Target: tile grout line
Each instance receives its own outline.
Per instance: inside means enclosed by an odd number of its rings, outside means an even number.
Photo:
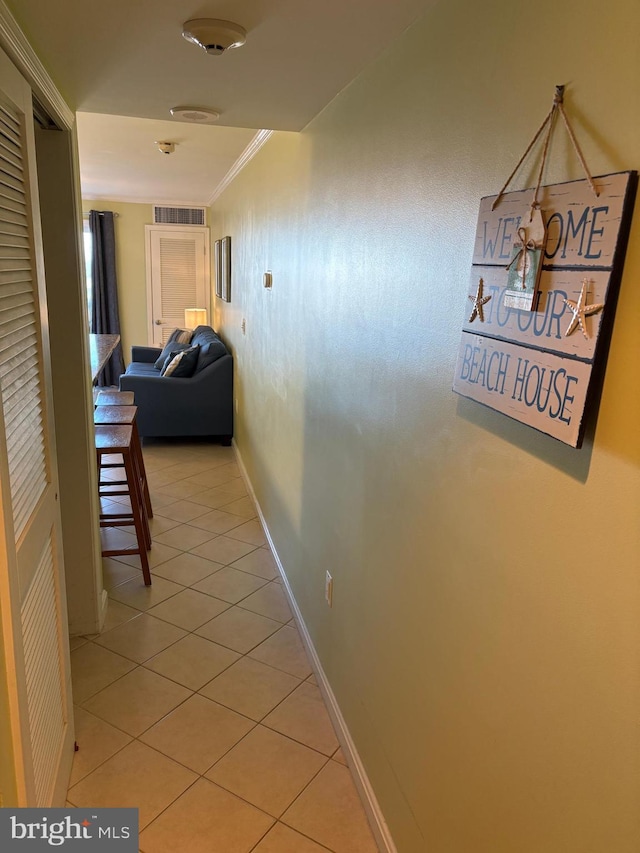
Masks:
[[[137,742],[166,758],[196,775],[195,779],[177,796],[169,803],[146,825],[145,829],[151,827],[156,820],[179,799],[183,796],[201,779],[208,781],[233,795],[253,808],[261,812],[271,819],[272,823],[265,833],[256,841],[250,850],[255,850],[278,823],[284,826],[290,826],[281,819],[287,811],[300,797],[329,763],[333,761],[336,765],[345,766],[334,757],[340,749],[340,745],[329,755],[287,734],[272,728],[265,723],[266,718],[275,711],[285,702],[304,684],[313,682],[309,681],[313,674],[303,678],[288,671],[250,656],[251,652],[278,633],[282,628],[290,626],[295,627],[295,616],[290,618],[283,622],[278,618],[242,607],[242,602],[264,589],[276,583],[286,597],[286,594],[279,577],[271,578],[265,578],[260,575],[256,575],[239,567],[235,567],[232,563],[222,564],[209,575],[196,581],[190,585],[181,584],[171,579],[163,578],[161,574],[156,576],[171,583],[176,583],[182,588],[143,611],[127,602],[113,598],[112,601],[137,611],[136,615],[132,616],[105,632],[108,633],[144,614],[152,616],[166,624],[176,627],[185,632],[184,636],[174,641],[144,661],[140,662],[94,641],[98,638],[88,639],[82,645],[89,643],[117,655],[134,664],[133,669],[83,699],[83,702],[87,702],[96,695],[137,670],[142,669],[156,674],[189,691],[190,695],[181,700],[177,705],[137,735],[133,735],[120,728],[94,711],[78,705],[84,712],[94,716],[123,734],[132,739],[128,743],[118,749],[73,783],[77,785],[133,743]],[[207,774],[234,749],[246,739],[251,733],[255,732],[258,727],[262,727],[295,744],[300,745],[310,750],[323,759],[322,764],[291,801],[284,809],[279,817],[270,814],[219,782],[213,782],[205,778]],[[141,740],[143,736],[161,722],[170,716],[195,696],[199,696],[236,714],[251,723],[251,727],[238,741],[228,748],[203,772],[196,771],[172,756],[165,753],[156,747],[148,744]],[[243,713],[216,700],[210,699],[200,692],[204,689],[221,675],[243,659],[249,659],[276,672],[283,673],[296,679],[297,684],[258,720],[248,717]],[[158,673],[145,665],[165,651],[176,645],[188,636],[194,636],[214,643],[232,651],[239,655],[237,659],[226,666],[204,685],[196,689],[187,686],[162,673]],[[235,607],[246,613],[265,618],[278,623],[278,627],[245,652],[239,652],[231,647],[207,638],[195,633],[202,627]],[[228,605],[224,611],[192,629],[188,629],[164,619],[150,612],[155,607],[180,595],[187,590],[192,590],[209,596]],[[194,585],[215,575],[224,568],[231,568],[265,582],[258,589],[251,592],[234,602],[229,602],[199,590],[195,590]],[[205,542],[209,542],[221,535],[223,536],[240,526],[251,521],[256,521],[262,527],[259,520],[254,516],[250,518],[238,516],[239,522],[236,526],[220,534],[212,534],[212,538]],[[320,843],[317,839],[307,835],[294,827],[289,827],[294,831],[307,838],[321,848],[331,852],[331,849]],[[190,554],[191,550],[186,550],[173,546],[165,547],[175,547],[180,553],[160,562],[154,569],[161,567],[164,563],[184,554]],[[244,556],[248,556],[261,550],[264,546],[248,542],[243,543],[254,547]],[[131,582],[135,577],[135,575],[110,588],[110,593],[119,587]],[[176,521],[176,526],[189,525],[190,521]],[[211,511],[224,511],[222,507],[213,507]],[[188,500],[188,498],[179,498],[175,501]],[[123,561],[117,561],[124,565],[131,565]],[[247,496],[242,496],[233,501],[242,499]],[[244,558],[240,556],[237,561]],[[172,467],[173,464],[165,467]],[[313,686],[318,687],[317,683]]]

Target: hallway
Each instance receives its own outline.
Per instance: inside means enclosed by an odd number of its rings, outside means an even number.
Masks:
[[[137,556],[104,559],[104,584],[110,598],[107,621],[102,635],[71,640],[77,751],[68,794],[68,804],[79,807],[131,806],[140,808],[140,850],[146,853],[181,850],[201,853],[374,853],[377,849],[298,633],[275,564],[231,448],[202,444],[149,443],[144,449],[155,515],[152,521],[152,587],[144,588]],[[128,541],[130,532],[109,528],[102,533],[112,541]]]

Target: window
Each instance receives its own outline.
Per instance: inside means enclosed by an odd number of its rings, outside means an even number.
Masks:
[[[88,316],[89,329],[91,329],[92,307],[92,235],[90,230],[88,218],[85,218],[83,224],[83,243],[85,267],[87,294]]]

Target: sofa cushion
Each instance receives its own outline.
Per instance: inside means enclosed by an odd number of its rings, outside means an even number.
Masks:
[[[193,345],[197,344],[201,345],[215,339],[215,340],[219,340],[218,336],[212,328],[211,326],[198,326],[193,332],[191,342]]]
[[[199,353],[195,373],[198,373],[205,368],[223,356],[227,354],[227,349],[220,339],[203,344],[199,348]]]
[[[133,362],[126,367],[125,375],[142,376],[152,376],[157,378],[160,374],[160,372],[153,363],[137,362]]]
[[[165,345],[159,357],[155,362],[155,368],[162,371],[167,358],[172,352],[176,353],[190,348],[191,344],[189,343],[183,343],[174,341],[170,339]]]
[[[208,326],[199,326],[194,331],[192,339],[192,345],[198,344],[201,347],[195,372],[198,373],[205,368],[228,352],[226,347],[217,334]]]
[[[198,345],[179,351],[173,351],[167,358],[162,370],[161,375],[165,377],[182,378],[187,378],[193,375],[198,361],[199,346]]]

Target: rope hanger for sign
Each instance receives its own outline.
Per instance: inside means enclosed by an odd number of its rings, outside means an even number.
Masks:
[[[568,134],[586,177],[595,196],[599,195],[575,135],[565,111],[563,102],[565,85],[558,85],[556,89],[552,106],[549,112],[524,153],[492,204],[492,211],[496,208],[513,178],[532,149],[546,128],[546,134],[541,162],[531,207],[531,214],[540,207],[538,198],[552,134],[557,114],[559,112],[563,120]]]

